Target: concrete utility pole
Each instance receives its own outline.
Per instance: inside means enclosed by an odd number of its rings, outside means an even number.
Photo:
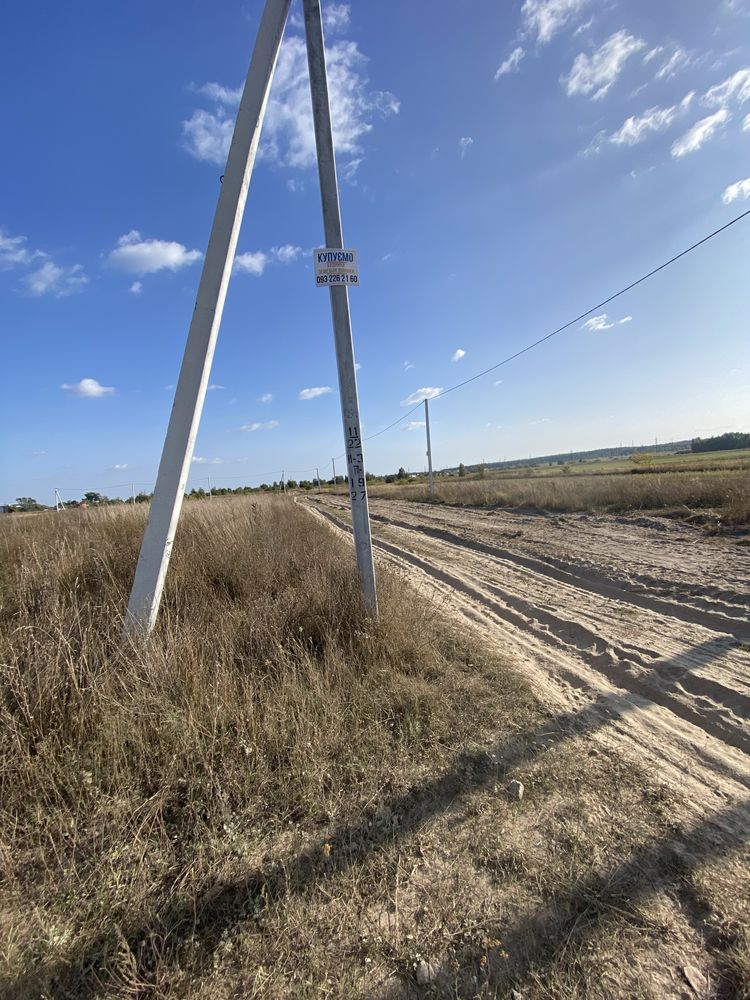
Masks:
[[[377,596],[370,526],[367,490],[347,285],[333,285],[329,287],[336,351],[341,408],[356,555],[363,600],[366,608],[373,617],[377,617]],[[320,0],[303,0],[303,6],[315,136],[321,193],[326,249],[344,249],[330,112]]]
[[[291,0],[266,0],[239,108],[206,254],[146,529],[139,557],[127,612],[127,629],[148,635],[155,623],[191,463],[245,204],[274,70]]]
[[[332,461],[333,479],[333,490],[335,494],[336,488],[336,473],[335,460],[332,456],[331,463]]]
[[[317,490],[319,494],[321,491],[321,482],[318,468],[316,468]]]
[[[208,487],[208,493],[209,499],[213,499],[212,486],[211,478],[210,475],[207,477]]]
[[[131,483],[131,492],[132,504],[135,505],[135,495],[134,484]]]
[[[434,493],[433,471],[431,445],[429,414],[429,401],[426,397],[424,401],[425,411],[425,420],[427,448],[428,470],[428,483],[429,495],[432,499]]]

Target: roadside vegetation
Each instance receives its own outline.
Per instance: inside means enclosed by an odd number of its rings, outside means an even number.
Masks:
[[[362,615],[349,545],[289,499],[248,497],[185,506],[156,633],[145,646],[123,640],[122,615],[145,521],[146,507],[104,508],[3,519],[0,532],[0,996],[9,1000],[122,998],[503,997],[517,989],[525,1000],[582,997],[750,997],[750,882],[743,847],[724,832],[738,827],[739,805],[728,804],[723,825],[696,821],[659,782],[595,736],[607,726],[606,714],[555,714],[538,703],[522,674],[499,652],[482,646],[392,572],[380,572],[381,623],[374,625]],[[508,794],[511,780],[524,782],[523,799]]]
[[[736,527],[750,524],[750,450],[702,454],[662,455],[642,452],[625,459],[558,464],[500,471],[464,469],[464,474],[436,476],[434,500],[442,503],[506,507],[529,507],[558,512],[597,511],[615,513],[647,512],[689,520],[715,528],[725,526]],[[425,501],[429,499],[426,477],[384,487],[374,486],[371,490],[373,496]]]

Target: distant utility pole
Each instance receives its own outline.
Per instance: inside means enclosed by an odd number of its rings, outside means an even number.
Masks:
[[[427,445],[428,473],[428,483],[429,495],[432,499],[434,493],[433,470],[430,431],[429,414],[429,401],[426,397],[424,401],[425,413],[426,441]]]
[[[286,493],[285,470],[281,469],[281,483],[282,491],[285,495]]]
[[[335,494],[336,482],[336,474],[335,459],[332,457],[331,461],[332,465],[333,475],[333,480],[334,492]]]
[[[208,493],[209,499],[213,499],[211,478],[210,474],[207,478],[208,484]]]
[[[58,489],[54,489],[55,505],[55,510],[58,511],[64,510],[66,509]]]
[[[318,493],[322,492],[321,491],[321,482],[318,468],[316,468],[316,473],[317,483]]]
[[[135,505],[135,492],[134,485],[135,484],[131,483],[131,492],[132,504]]]
[[[377,596],[370,526],[365,467],[347,285],[329,285],[336,350],[340,398],[355,548],[363,600],[370,615],[377,617]],[[326,248],[344,249],[340,212],[334,147],[332,134],[320,0],[303,0],[307,52]]]
[[[238,112],[206,254],[145,533],[139,556],[127,611],[127,629],[147,636],[155,624],[194,449],[248,190],[274,70],[291,0],[266,0]]]

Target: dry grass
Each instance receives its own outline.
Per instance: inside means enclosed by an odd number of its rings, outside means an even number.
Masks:
[[[750,472],[733,472],[664,472],[628,475],[618,474],[566,475],[522,478],[496,478],[438,479],[434,498],[443,503],[513,507],[531,507],[558,512],[585,511],[625,512],[646,511],[653,513],[665,512],[687,518],[712,512],[712,521],[732,525],[750,524]],[[425,501],[429,498],[426,483],[376,487],[371,490],[373,496]]]
[[[490,997],[520,988],[524,997],[680,996],[680,963],[687,957],[727,995],[749,995],[746,951],[739,928],[747,869],[714,833],[709,860],[700,828],[679,831],[680,809],[632,765],[589,744],[601,716],[548,718],[513,668],[447,627],[440,614],[393,576],[381,574],[382,622],[375,628],[361,616],[349,549],[291,502],[235,500],[187,506],[176,546],[157,634],[144,649],[122,643],[121,615],[143,525],[141,510],[106,510],[5,520],[0,538],[0,879],[0,995],[10,998],[179,997]],[[414,965],[422,955],[441,967],[428,991],[415,986]],[[510,776],[524,779],[529,790],[522,803],[510,803],[502,792]],[[692,860],[673,846],[680,837]]]

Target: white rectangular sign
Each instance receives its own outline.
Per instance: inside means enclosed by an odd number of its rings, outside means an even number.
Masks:
[[[321,287],[329,287],[337,285],[351,285],[355,286],[359,284],[357,251],[349,249],[332,249],[322,248],[313,250],[316,286]]]

